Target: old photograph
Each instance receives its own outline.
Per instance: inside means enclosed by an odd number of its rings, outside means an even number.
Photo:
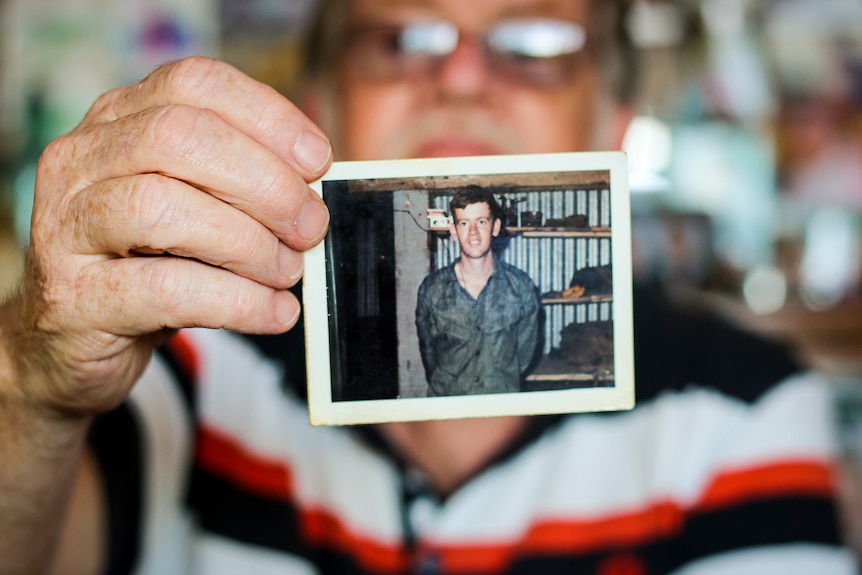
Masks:
[[[308,256],[305,291],[309,360],[309,391],[312,423],[331,424],[631,408],[632,398],[629,220],[624,155],[607,153],[337,164],[318,185],[332,215],[329,235],[323,246]]]

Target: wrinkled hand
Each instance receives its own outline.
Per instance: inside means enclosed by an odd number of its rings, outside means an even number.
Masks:
[[[162,66],[139,84],[111,91],[98,99],[77,129],[48,145],[39,163],[28,262],[11,333],[20,384],[27,397],[65,412],[92,414],[121,402],[148,361],[151,350],[168,330],[196,326],[262,333],[284,332],[296,322],[300,305],[286,289],[297,282],[302,273],[302,252],[323,239],[329,218],[324,204],[306,183],[320,176],[331,163],[331,147],[319,128],[274,90],[251,79],[224,63],[194,57]]]

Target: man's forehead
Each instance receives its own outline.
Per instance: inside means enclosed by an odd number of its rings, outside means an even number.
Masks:
[[[453,213],[456,219],[463,219],[469,217],[475,218],[478,217],[491,217],[491,210],[489,204],[485,201],[479,201],[468,204],[463,208],[454,208]]]
[[[470,0],[466,2],[462,0],[348,0],[353,17],[397,17],[398,13],[423,12],[451,17],[462,14],[466,17],[492,19],[528,16],[555,17],[583,20],[590,0]]]

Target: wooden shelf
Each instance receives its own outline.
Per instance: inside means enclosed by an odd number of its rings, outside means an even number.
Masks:
[[[586,228],[582,229],[568,228],[536,227],[507,227],[506,230],[511,233],[525,237],[572,237],[595,238],[607,238],[611,237],[611,228]]]
[[[535,374],[529,375],[526,379],[533,382],[538,381],[554,382],[577,381],[610,381],[614,379],[614,373],[595,374],[573,373],[550,373],[548,374]]]
[[[599,303],[612,302],[614,297],[610,294],[601,294],[603,295],[585,296],[577,298],[542,298],[542,304],[547,305],[581,304],[592,303]]]
[[[505,231],[510,234],[525,237],[551,237],[574,238],[610,238],[612,233],[610,228],[598,228],[600,227],[578,229],[572,228],[528,227],[506,227]],[[431,228],[429,232],[448,236],[450,230]]]

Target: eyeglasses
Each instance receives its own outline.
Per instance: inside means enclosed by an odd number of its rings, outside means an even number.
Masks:
[[[457,26],[448,21],[427,21],[396,25],[386,25],[359,27],[349,35],[345,56],[351,70],[361,78],[380,81],[422,79],[437,71],[445,59],[455,51],[461,41],[474,41],[481,47],[485,65],[494,75],[507,81],[532,87],[549,89],[560,86],[572,78],[577,64],[576,60],[588,43],[585,28],[575,22],[550,19],[519,19],[503,21],[491,27],[478,39],[464,36]]]

